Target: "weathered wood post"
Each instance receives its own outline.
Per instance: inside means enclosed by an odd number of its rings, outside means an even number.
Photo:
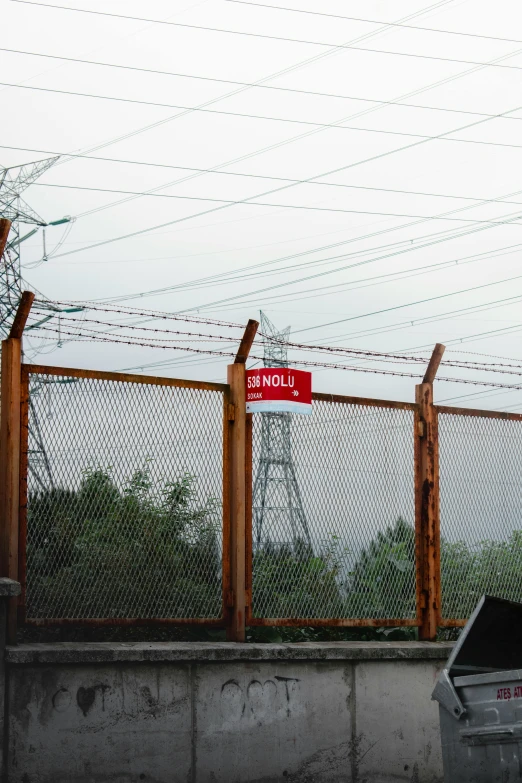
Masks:
[[[247,426],[245,365],[259,325],[257,321],[250,319],[247,325],[233,365],[228,365],[227,380],[230,387],[229,444],[229,461],[230,551],[230,594],[228,602],[229,613],[227,627],[227,640],[240,642],[245,641],[246,585],[246,545],[247,499],[249,495],[247,484]]]
[[[446,346],[436,343],[422,383],[416,386],[415,441],[415,517],[416,539],[417,581],[417,613],[421,622],[419,629],[419,640],[436,640],[441,606],[440,539],[439,466],[438,423],[437,414],[433,402],[433,382]]]
[[[1,373],[0,444],[0,576],[18,581],[18,559],[20,480],[21,408],[21,385],[22,335],[34,297],[33,292],[24,292],[7,339],[2,341]],[[9,643],[16,643],[17,609],[17,600],[13,598],[9,601],[7,624],[7,635]]]

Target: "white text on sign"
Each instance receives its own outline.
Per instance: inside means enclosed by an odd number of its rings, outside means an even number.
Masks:
[[[286,376],[282,375],[262,376],[257,375],[247,377],[247,388],[256,388],[261,386],[284,387],[294,388],[294,376]]]

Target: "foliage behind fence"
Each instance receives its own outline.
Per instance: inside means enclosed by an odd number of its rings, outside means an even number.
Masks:
[[[21,576],[25,586],[22,618],[30,622],[126,622],[169,621],[226,624],[232,565],[228,552],[230,519],[227,450],[227,386],[42,368],[25,368],[25,443],[21,466],[28,470],[27,515],[21,526]],[[281,514],[271,514],[284,502],[275,490],[264,498],[271,511],[247,554],[251,592],[247,619],[254,625],[420,625],[419,520],[414,508],[416,459],[414,451],[418,410],[414,404],[315,395],[312,417],[289,417],[292,455],[309,537],[294,534]],[[462,624],[484,592],[522,601],[522,417],[437,408],[440,447],[441,501],[440,576],[442,587],[441,624]],[[260,463],[259,419],[254,419],[253,479]],[[37,411],[39,430],[29,426]]]
[[[218,621],[223,619],[223,414],[227,387],[212,385],[119,377],[105,374],[32,372],[27,377],[30,402],[28,413],[28,495],[25,556],[26,570],[26,618],[30,620],[194,620]],[[37,450],[45,443],[45,458]]]

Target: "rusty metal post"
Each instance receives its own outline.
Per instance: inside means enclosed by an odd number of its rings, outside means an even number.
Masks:
[[[249,457],[247,453],[247,429],[245,364],[258,327],[258,322],[249,320],[234,363],[227,368],[227,381],[230,387],[229,439],[229,470],[230,542],[230,594],[228,602],[227,637],[228,641],[245,642],[245,628],[247,592],[246,564],[248,559],[246,550],[247,532],[247,500],[250,496],[247,484]]]
[[[417,584],[417,615],[420,622],[419,631],[419,640],[434,641],[437,635],[437,629],[440,623],[441,595],[440,550],[439,460],[438,427],[438,417],[433,402],[433,382],[444,352],[444,345],[436,344],[422,383],[416,386],[415,441],[415,505]]]
[[[2,342],[1,372],[0,431],[0,576],[18,581],[19,553],[18,549],[19,535],[20,469],[21,448],[21,371],[22,345],[21,336],[35,294],[24,291],[9,337]],[[9,602],[7,624],[7,635],[9,643],[16,643],[17,611],[17,599],[13,598]]]

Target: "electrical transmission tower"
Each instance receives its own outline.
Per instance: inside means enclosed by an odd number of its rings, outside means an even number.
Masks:
[[[294,547],[302,543],[310,545],[310,536],[294,466],[291,444],[291,413],[261,413],[261,444],[259,461],[253,491],[253,515],[255,543],[259,547],[265,544],[290,544]],[[278,331],[265,314],[260,312],[261,330],[264,336],[264,367],[288,367],[288,340],[291,327]]]
[[[59,159],[58,156],[32,163],[9,168],[0,168],[0,216],[11,221],[9,237],[1,260],[0,277],[0,334],[4,339],[8,335],[12,318],[16,312],[22,291],[22,281],[20,251],[21,243],[37,232],[39,228],[50,225],[37,214],[21,197],[21,193],[54,164]],[[43,488],[53,486],[53,482],[50,465],[42,438],[37,416],[33,405],[30,400],[31,420],[29,431],[30,443],[29,468],[36,481]],[[22,228],[24,224],[32,227],[23,235]],[[53,224],[68,222],[68,218]],[[35,388],[34,393],[40,391]]]
[[[7,336],[10,326],[10,320],[15,314],[21,294],[21,283],[20,244],[35,233],[41,227],[48,225],[21,197],[21,193],[57,161],[58,156],[37,162],[9,168],[0,168],[0,217],[11,220],[11,228],[6,247],[1,260],[0,283],[0,335]],[[21,236],[21,224],[33,226],[25,235]]]

